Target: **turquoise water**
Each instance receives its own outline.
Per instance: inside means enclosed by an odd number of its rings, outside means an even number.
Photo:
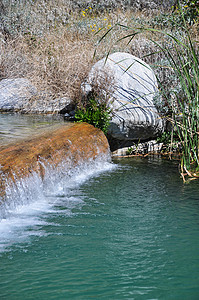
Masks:
[[[77,169],[58,180],[59,176],[54,178],[54,186],[46,179],[46,187],[38,187],[40,185],[33,177],[28,186],[37,184],[38,190],[34,189],[34,198],[23,199],[24,195],[16,199],[17,205],[12,205],[12,198],[2,214],[2,220],[0,224],[0,299],[154,299],[199,299],[199,181],[193,181],[189,184],[183,184],[178,173],[177,163],[168,161],[156,157],[141,159],[137,158],[117,160],[113,163],[101,161],[90,164]]]

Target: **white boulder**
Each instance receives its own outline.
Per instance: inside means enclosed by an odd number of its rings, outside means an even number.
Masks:
[[[109,105],[112,110],[112,118],[108,133],[112,141],[113,139],[124,144],[125,141],[142,140],[147,140],[155,137],[164,129],[164,123],[157,110],[154,103],[154,97],[157,97],[158,93],[158,87],[157,80],[153,71],[144,61],[130,54],[118,52],[110,55],[106,58],[104,58],[96,63],[92,68],[90,72],[87,85],[84,87],[87,93],[92,89],[91,84],[95,76],[102,77],[104,73],[108,74],[114,78],[113,83],[113,89],[114,91],[110,100],[109,101]]]

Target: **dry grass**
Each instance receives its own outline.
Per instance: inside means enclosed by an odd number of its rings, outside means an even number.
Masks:
[[[32,41],[31,37],[21,37],[10,41],[3,45],[2,44],[1,59],[1,78],[9,78],[26,77],[41,91],[54,98],[66,96],[73,98],[77,96],[82,80],[84,80],[88,73],[88,71],[91,66],[94,48],[90,42],[77,36],[75,38],[67,32],[63,32],[62,35],[47,34],[44,38],[33,39]]]
[[[154,8],[154,3],[156,3],[155,7],[162,8],[170,7],[172,0],[165,0],[164,2],[156,0],[151,1],[139,0],[86,0],[82,1],[76,0],[37,0],[33,1],[19,0],[1,0],[0,5],[0,13],[1,11],[0,19],[2,19],[2,25],[0,22],[0,30],[2,26],[5,30],[11,34],[16,33],[24,33],[28,32],[32,34],[43,35],[46,31],[62,24],[64,26],[72,22],[77,19],[77,15],[83,15],[82,11],[84,11],[91,16],[94,14],[99,15],[104,14],[106,11],[114,13],[119,9],[123,12],[127,10],[132,10],[133,13],[145,9],[148,13],[149,8]]]
[[[155,16],[152,14],[129,10],[116,9],[111,11],[105,11],[98,13],[94,7],[92,1],[87,1],[84,10],[74,10],[74,2],[67,0],[46,1],[40,0],[28,3],[24,0],[18,0],[19,5],[7,5],[14,2],[4,0],[6,11],[4,20],[9,33],[4,36],[0,34],[0,79],[7,78],[26,77],[41,91],[44,99],[54,99],[62,97],[68,97],[76,100],[80,98],[80,86],[87,76],[92,65],[95,61],[100,59],[110,52],[122,51],[131,53],[141,58],[147,54],[156,50],[149,40],[151,36],[143,35],[134,39],[129,46],[126,39],[117,42],[121,37],[125,35],[125,30],[118,26],[108,34],[104,40],[98,44],[100,37],[112,26],[117,23],[130,27],[141,26],[145,23],[149,22]],[[151,65],[162,63],[164,59],[161,54],[157,54],[143,59]],[[172,83],[174,82],[167,70],[163,68],[160,75],[161,81],[168,85],[168,79]],[[97,48],[96,56],[93,61],[93,55]],[[156,11],[155,14],[161,13]]]
[[[109,35],[107,39],[102,42],[98,45],[98,41],[101,35],[111,26],[118,21],[127,22],[127,16],[120,11],[116,11],[111,14],[105,13],[99,16],[92,13],[85,16],[79,15],[73,16],[73,20],[64,27],[62,23],[59,27],[48,29],[42,37],[31,33],[8,36],[6,40],[0,39],[0,79],[7,78],[27,77],[35,85],[42,94],[44,99],[55,99],[61,97],[68,97],[77,100],[80,96],[81,91],[80,86],[87,76],[92,64],[97,60],[103,58],[111,48],[111,52],[120,50],[129,52],[130,48],[126,46],[126,42],[116,43],[122,32],[120,29],[115,30]],[[93,57],[96,47],[97,50],[95,58]]]
[[[114,52],[114,40],[119,36],[115,32],[108,40],[103,42],[98,46],[96,55],[94,58],[94,53],[96,48],[97,42],[101,33],[97,35],[92,31],[83,33],[75,32],[70,32],[67,28],[63,28],[58,31],[51,31],[42,37],[27,35],[9,39],[5,43],[1,43],[0,66],[0,79],[7,78],[16,78],[23,77],[27,78],[36,86],[43,96],[45,98],[50,98],[54,99],[62,97],[68,97],[76,101],[80,96],[81,90],[80,86],[85,80],[94,62],[99,59],[105,56],[111,48]],[[122,49],[121,44],[119,49]]]
[[[50,34],[37,43],[36,47],[31,52],[32,65],[34,66],[34,71],[30,76],[36,85],[42,89],[49,92],[55,97],[67,96],[71,98],[77,98],[82,81],[85,80],[92,63],[93,52],[94,50],[92,44],[87,40],[79,36],[75,36],[71,35],[67,32],[62,32],[62,36],[57,36]]]

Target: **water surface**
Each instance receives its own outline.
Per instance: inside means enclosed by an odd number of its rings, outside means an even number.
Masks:
[[[0,277],[0,299],[123,299],[199,299],[199,181],[194,181],[187,185],[182,183],[178,173],[177,163],[164,160],[158,157],[141,159],[137,158],[117,160],[113,163],[103,161],[93,162],[77,168],[61,177],[57,176],[46,180],[45,187],[34,178],[27,185],[35,187],[28,192],[34,194],[34,197],[18,196],[17,205],[11,205],[12,199],[2,215],[2,220],[0,224],[0,264],[1,268]]]
[[[31,136],[43,133],[45,131],[54,129],[58,127],[64,123],[63,117],[58,115],[29,115],[14,113],[3,113],[5,114],[0,113],[0,146],[8,144]]]

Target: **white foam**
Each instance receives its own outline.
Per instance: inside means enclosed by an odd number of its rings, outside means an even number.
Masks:
[[[1,206],[0,213],[0,252],[3,252],[7,250],[14,244],[28,241],[31,236],[40,236],[46,234],[44,226],[49,225],[57,226],[57,224],[48,223],[47,218],[50,214],[63,214],[69,217],[73,215],[72,211],[77,205],[79,210],[85,203],[82,194],[78,195],[77,190],[81,185],[91,178],[96,176],[103,172],[111,171],[117,166],[101,158],[96,160],[81,164],[73,168],[68,169],[68,165],[64,162],[55,169],[53,166],[48,166],[45,170],[45,177],[43,181],[41,179],[36,173],[32,173],[29,178],[22,180],[17,180],[15,185],[14,183],[8,181],[6,191],[6,202]]]

